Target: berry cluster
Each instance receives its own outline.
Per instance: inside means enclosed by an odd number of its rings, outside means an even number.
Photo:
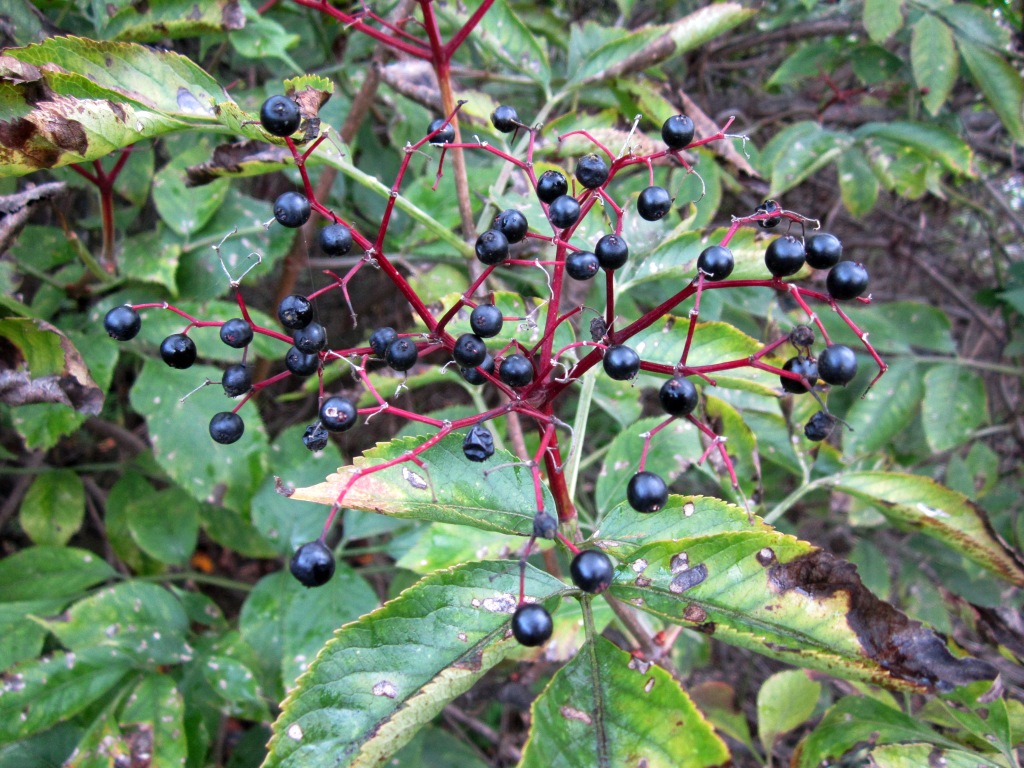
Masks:
[[[586,131],[577,131],[595,147],[577,160],[572,179],[554,169],[535,176],[532,159],[538,131],[523,124],[512,106],[497,107],[490,120],[499,133],[527,132],[525,160],[483,142],[457,143],[454,127],[458,111],[430,123],[422,140],[408,147],[376,236],[372,240],[313,197],[305,162],[324,136],[300,153],[291,138],[306,117],[292,98],[274,95],[260,109],[260,122],[268,135],[284,139],[302,175],[305,192],[287,191],[273,202],[274,221],[285,227],[301,227],[315,213],[327,222],[319,231],[319,246],[328,256],[345,256],[357,247],[365,255],[346,273],[310,295],[288,295],[276,309],[283,331],[258,326],[250,317],[236,280],[231,282],[242,316],[224,321],[201,321],[172,306],[151,304],[114,307],[103,322],[111,337],[125,342],[140,333],[139,308],[160,307],[181,315],[189,325],[161,342],[160,356],[171,368],[188,369],[199,353],[188,332],[193,327],[218,326],[222,343],[241,351],[241,361],[226,368],[221,382],[226,396],[243,399],[231,410],[215,414],[208,429],[214,441],[227,445],[241,438],[245,425],[238,411],[256,392],[286,377],[320,377],[320,403],[316,419],[306,430],[302,442],[312,451],[323,449],[332,434],[354,428],[361,418],[386,407],[396,416],[434,426],[438,432],[408,454],[353,473],[333,504],[320,537],[299,547],[289,566],[300,583],[314,588],[329,581],[336,565],[325,539],[350,487],[361,477],[407,461],[423,466],[426,452],[454,430],[466,430],[462,449],[469,462],[485,463],[494,455],[494,437],[485,423],[513,412],[537,425],[540,446],[528,461],[538,502],[533,534],[520,561],[522,566],[536,539],[558,539],[574,554],[569,573],[580,591],[597,595],[610,585],[615,571],[610,557],[595,549],[580,550],[558,531],[559,523],[571,521],[576,513],[561,472],[561,452],[554,406],[560,395],[598,364],[609,379],[630,382],[642,372],[665,377],[657,396],[666,419],[645,435],[637,470],[628,483],[625,499],[637,513],[654,513],[667,503],[669,489],[663,477],[644,468],[653,438],[676,419],[689,420],[709,443],[702,460],[717,450],[737,492],[740,487],[721,437],[700,417],[701,396],[696,381],[713,386],[712,372],[750,367],[778,374],[782,394],[812,394],[822,406],[803,429],[809,440],[825,440],[838,422],[818,393],[854,380],[858,358],[850,347],[833,343],[807,301],[824,303],[840,314],[884,373],[885,365],[838,303],[864,299],[869,276],[862,265],[842,260],[841,242],[830,233],[799,237],[811,220],[767,200],[751,215],[735,218],[723,239],[700,252],[692,280],[664,303],[626,324],[617,316],[613,300],[616,275],[632,258],[622,227],[629,213],[615,201],[608,189],[618,174],[635,166],[646,169],[650,182],[636,198],[635,213],[646,222],[665,217],[677,202],[668,190],[654,184],[654,160],[666,160],[693,171],[681,151],[726,138],[728,125],[714,135],[694,141],[694,122],[684,114],[670,117],[660,129],[665,148],[641,156],[628,150],[616,155]],[[448,151],[485,151],[514,166],[532,185],[545,217],[538,224],[516,208],[497,212],[489,229],[477,235],[473,250],[480,265],[461,297],[438,313],[431,311],[387,256],[385,242],[395,200],[412,157],[427,144]],[[703,291],[756,286],[792,297],[825,339],[825,349],[815,356],[816,329],[802,324],[749,357],[703,365],[688,363]],[[382,269],[427,332],[402,332],[390,327],[373,329],[364,347],[330,348],[324,325],[317,320],[316,298],[329,290],[341,290],[348,304],[349,283],[367,263]],[[400,375],[438,357],[452,361],[468,384],[496,388],[502,404],[467,418],[444,422],[393,406],[374,389],[367,369],[386,366]],[[550,289],[539,343],[529,346],[507,333],[506,321],[525,321],[504,315],[485,285],[508,269],[544,268]],[[692,297],[694,302],[685,344],[675,365],[645,360],[628,341]],[[567,281],[590,281],[603,272],[607,288],[604,309],[590,324],[591,339],[556,349],[555,332],[562,324],[579,325],[587,308],[580,306],[558,314]],[[740,227],[754,225],[770,230],[786,223],[790,231],[770,241],[763,256],[770,279],[729,280],[736,262],[728,244]],[[511,629],[522,645],[541,645],[551,636],[553,620],[543,606],[526,601],[522,591]],[[324,367],[345,359],[377,405],[360,409],[351,399],[323,392]],[[247,361],[248,348],[257,333],[287,344],[282,372],[254,383]],[[573,236],[580,222],[596,210],[611,214],[609,228],[590,246]],[[784,281],[806,268],[828,271],[825,294]],[[781,368],[768,362],[768,355],[788,343],[797,351]],[[546,481],[556,502],[558,520],[544,507],[542,486]],[[468,313],[469,332],[455,334],[448,328]],[[555,254],[545,261],[537,251]]]

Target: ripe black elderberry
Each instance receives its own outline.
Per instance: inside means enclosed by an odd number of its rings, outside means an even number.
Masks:
[[[829,413],[823,411],[819,411],[810,418],[805,426],[804,431],[805,436],[808,440],[815,441],[821,441],[826,439],[834,429],[837,419]]]
[[[312,452],[323,450],[326,446],[329,440],[329,434],[325,428],[319,423],[307,426],[303,435],[302,440],[306,448]]]
[[[793,236],[785,235],[771,242],[765,251],[764,262],[770,273],[777,278],[791,276],[800,270],[805,262],[805,254],[803,244]]]
[[[842,386],[853,380],[857,371],[857,358],[852,349],[844,345],[834,344],[827,347],[820,355],[817,362],[818,374],[822,380],[829,384]]]
[[[550,223],[556,228],[563,229],[570,227],[578,221],[581,212],[581,208],[578,202],[574,197],[567,195],[562,195],[554,200],[549,206],[548,215]]]
[[[817,233],[806,239],[805,247],[807,264],[815,269],[828,269],[839,263],[842,255],[842,245],[838,238],[829,233]]]
[[[252,387],[252,378],[248,366],[241,364],[235,364],[228,367],[224,372],[222,378],[222,386],[225,394],[229,397],[236,397],[240,395],[248,393]]]
[[[470,326],[477,335],[483,338],[490,338],[499,334],[503,326],[503,315],[500,309],[492,304],[481,304],[474,308],[470,316]]]
[[[437,118],[430,123],[427,130],[428,135],[437,132],[430,140],[430,144],[441,145],[451,143],[455,141],[455,130],[453,126],[442,118]]]
[[[320,363],[319,355],[315,353],[306,353],[300,350],[296,347],[292,345],[285,356],[285,365],[288,371],[295,375],[302,377],[307,377],[314,374],[318,371]]]
[[[274,218],[282,225],[289,228],[299,228],[308,221],[311,213],[311,207],[308,199],[301,193],[294,191],[289,191],[279,195],[274,204]]]
[[[248,322],[241,318],[234,318],[227,321],[221,326],[219,334],[222,341],[230,347],[238,349],[246,347],[253,340],[253,331],[251,326]]]
[[[621,381],[632,379],[638,372],[640,368],[640,357],[632,348],[625,345],[613,345],[606,349],[603,360],[603,368],[610,378]]]
[[[551,616],[543,606],[536,604],[522,604],[517,607],[511,622],[511,628],[516,639],[522,646],[535,647],[543,644],[550,638],[553,630],[553,622]]]
[[[719,245],[713,245],[704,249],[697,258],[697,269],[704,274],[707,279],[713,281],[725,280],[732,272],[735,264],[733,253],[727,248]]]
[[[313,308],[311,303],[305,296],[294,294],[284,297],[278,307],[278,317],[283,326],[290,330],[296,330],[306,327],[313,319]]]
[[[463,452],[466,458],[474,462],[484,462],[494,454],[494,445],[493,436],[489,430],[478,423],[470,429],[463,441]]]
[[[608,270],[615,270],[624,266],[628,259],[629,252],[628,245],[624,238],[615,234],[606,234],[600,238],[595,246],[594,252],[601,267]]]
[[[550,204],[559,197],[565,195],[568,191],[568,184],[565,176],[559,171],[550,170],[542,173],[538,180],[536,191],[539,199],[544,203]]]
[[[260,121],[263,128],[273,136],[284,137],[292,135],[299,127],[301,120],[301,115],[298,105],[291,99],[282,95],[275,95],[267,99],[263,104],[260,111]]]
[[[460,367],[474,368],[482,364],[487,357],[487,350],[485,342],[478,335],[467,333],[459,336],[454,345],[453,356]]]
[[[681,417],[686,416],[694,411],[698,403],[698,391],[692,382],[685,378],[679,377],[674,377],[665,381],[659,391],[659,401],[664,411],[672,416]]]
[[[524,387],[532,381],[534,372],[532,364],[526,357],[520,354],[513,354],[504,358],[499,366],[498,375],[502,382],[511,387],[515,388]]]
[[[327,399],[322,403],[319,412],[320,422],[325,429],[331,432],[342,432],[351,429],[357,421],[357,411],[355,405],[350,401],[344,398],[336,396]]]
[[[104,318],[104,328],[110,337],[118,341],[127,341],[135,337],[141,329],[141,319],[137,311],[133,307],[121,305],[113,308],[107,312]]]
[[[459,369],[466,382],[477,387],[487,382],[486,377],[480,372],[484,370],[487,374],[494,375],[495,361],[489,353],[482,364],[474,368],[463,367]]]
[[[770,214],[781,212],[782,208],[778,202],[774,200],[766,200],[758,206],[755,212],[757,214],[765,213]],[[782,220],[782,216],[778,215],[757,221],[760,227],[766,229],[770,229],[776,227]]]
[[[818,376],[818,368],[816,362],[800,354],[784,362],[783,370],[803,376],[812,386],[816,383]],[[803,394],[809,391],[801,382],[780,375],[780,383],[785,391],[794,394]]]
[[[573,583],[580,589],[591,594],[599,594],[603,592],[610,586],[614,572],[614,568],[609,556],[598,550],[582,550],[576,554],[570,565],[570,572]]]
[[[369,345],[377,357],[384,358],[387,348],[397,337],[397,332],[392,327],[383,327],[373,331],[369,338]]]
[[[314,354],[326,349],[327,345],[326,331],[321,324],[311,321],[308,325],[295,331],[293,335],[293,341],[295,346],[301,351],[308,354]]]
[[[517,112],[512,106],[502,105],[495,108],[491,115],[491,120],[492,124],[496,130],[502,133],[511,133],[519,126],[519,118]]]
[[[670,150],[679,150],[684,148],[692,142],[696,130],[692,119],[685,115],[676,115],[667,119],[663,124],[661,131],[662,138]]]
[[[209,433],[214,441],[221,444],[232,444],[242,437],[244,430],[244,422],[238,414],[231,412],[222,412],[214,415],[209,423]]]
[[[408,338],[397,338],[389,344],[385,352],[385,359],[390,367],[395,370],[401,372],[409,370],[415,365],[418,358],[418,350],[414,342]]]
[[[486,265],[494,265],[503,262],[509,256],[509,241],[500,230],[492,229],[484,232],[478,236],[475,246],[475,253],[479,261]]]
[[[854,299],[862,295],[867,288],[869,280],[868,272],[862,265],[851,261],[844,261],[835,265],[829,272],[826,279],[827,290],[834,299],[843,301]]]
[[[320,230],[319,237],[320,248],[325,255],[335,257],[343,256],[349,253],[353,244],[353,238],[349,228],[339,223],[334,223]]]
[[[600,264],[598,258],[594,253],[586,251],[577,251],[567,255],[565,262],[566,273],[573,279],[581,281],[589,280],[595,276],[600,269]]]
[[[649,221],[655,221],[661,219],[670,211],[673,200],[667,190],[658,186],[650,186],[641,192],[637,201],[637,210],[642,219]]]
[[[492,228],[501,232],[510,244],[518,243],[524,239],[528,231],[528,221],[524,214],[517,210],[513,209],[508,209],[498,214],[493,221]]]
[[[592,153],[584,156],[578,162],[575,171],[576,180],[584,187],[590,189],[598,188],[607,181],[610,172],[607,163],[597,154]]]
[[[627,486],[627,501],[634,510],[643,513],[651,513],[659,510],[667,503],[668,494],[667,487],[663,479],[657,474],[647,471],[642,471],[635,474],[630,480]]]
[[[160,356],[168,366],[178,369],[187,369],[193,365],[197,356],[197,350],[193,341],[187,335],[178,333],[170,335],[163,340],[160,346]]]
[[[290,562],[290,572],[300,583],[307,587],[318,587],[328,583],[335,571],[335,560],[332,552],[322,541],[316,540],[302,545],[293,555]]]

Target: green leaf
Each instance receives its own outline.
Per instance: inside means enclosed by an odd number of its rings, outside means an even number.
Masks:
[[[154,765],[167,766],[184,766],[188,755],[188,746],[184,724],[185,703],[172,678],[166,675],[159,674],[144,677],[132,692],[119,716],[120,728],[130,736],[137,733],[147,741]]]
[[[863,23],[872,40],[879,43],[883,43],[903,26],[902,8],[904,0],[864,0]]]
[[[645,765],[651,768],[699,768],[726,764],[729,760],[728,749],[670,674],[654,664],[637,668],[628,654],[601,636],[584,645],[576,657],[560,670],[531,707],[532,729],[520,763],[521,768],[572,768],[583,765],[607,768],[612,766]]]
[[[1024,82],[1017,71],[1001,56],[984,47],[971,42],[963,38],[958,38],[957,45],[972,79],[981,90],[989,104],[999,117],[1012,139],[1019,144],[1024,143],[1024,119],[1021,114],[1022,104],[1024,100]]]
[[[870,752],[872,764],[880,768],[918,768],[925,765],[941,765],[945,768],[999,768],[1000,764],[973,752],[968,752],[961,749],[939,749],[929,743],[879,746]]]
[[[855,401],[845,418],[853,431],[843,430],[843,443],[844,453],[851,456],[857,456],[874,452],[886,445],[906,428],[915,416],[924,395],[921,372],[912,360],[900,360],[893,363],[885,376],[859,400]]]
[[[186,184],[185,170],[187,166],[205,159],[212,150],[208,143],[193,137],[194,145],[187,151],[178,155],[154,177],[152,188],[153,201],[163,222],[178,234],[186,237],[194,235],[205,227],[226,199],[230,186],[229,179],[217,179],[201,186],[190,186]]]
[[[237,659],[227,656],[214,655],[205,658],[201,669],[206,681],[221,700],[220,710],[229,716],[263,721],[269,719],[269,714],[266,701],[253,670]]]
[[[286,701],[276,723],[265,768],[300,766],[307,768],[378,765],[407,742],[450,701],[470,687],[518,645],[507,634],[509,620],[519,593],[519,570],[514,562],[492,562],[467,565],[428,576],[379,609],[342,629],[326,645]],[[566,587],[548,575],[528,566],[526,573],[526,593],[549,602]]]
[[[431,523],[423,527],[417,541],[396,561],[396,567],[424,574],[466,562],[506,557],[522,544],[520,539],[476,529],[439,523]]]
[[[938,365],[930,369],[924,378],[925,395],[922,404],[922,420],[927,441],[933,452],[939,453],[953,448],[967,441],[975,429],[986,420],[988,411],[985,383],[980,376],[966,367],[958,365]]]
[[[196,503],[180,488],[173,487],[160,491],[154,491],[130,500],[127,506],[127,524],[132,537],[141,549],[147,554],[161,562],[179,566],[187,564],[196,546],[199,524]]]
[[[799,47],[788,56],[765,83],[764,88],[776,88],[783,85],[794,84],[802,80],[819,77],[821,73],[833,71],[842,60],[842,43],[833,38],[817,42],[809,42]]]
[[[938,114],[948,97],[957,78],[959,67],[959,63],[953,41],[953,34],[949,26],[935,16],[925,13],[913,26],[911,49],[911,61],[915,82],[922,95],[922,99],[926,108],[933,116]]]
[[[23,498],[19,513],[19,521],[23,530],[35,544],[60,546],[67,543],[80,527],[85,514],[85,491],[78,474],[72,470],[63,468],[49,471],[35,479]]]
[[[785,129],[774,137],[765,149],[762,158],[765,163],[770,155],[774,160],[768,168],[771,178],[771,188],[768,195],[774,198],[796,186],[841,155],[849,142],[842,135],[824,129],[816,122],[804,121]]]
[[[73,596],[116,575],[115,571],[103,560],[89,551],[69,547],[33,546],[19,551],[0,560],[0,603]]]
[[[290,33],[284,26],[267,16],[252,12],[247,15],[245,26],[229,33],[228,37],[237,53],[246,58],[258,61],[272,59],[280,60],[295,73],[301,74],[303,70],[287,53],[288,49],[292,48],[300,42],[302,36]]]
[[[765,680],[758,692],[757,701],[757,717],[760,740],[767,751],[771,752],[777,737],[794,729],[810,718],[814,711],[821,693],[821,684],[808,678],[806,672],[795,670],[789,670],[777,673]]]
[[[746,424],[740,411],[724,400],[708,395],[705,400],[705,407],[707,414],[718,434],[726,438],[727,452],[733,463],[739,485],[743,492],[748,495],[756,493],[761,488],[761,470],[757,439],[750,427]],[[732,480],[723,466],[720,470],[720,481],[724,488],[732,489]]]
[[[948,3],[935,8],[935,12],[953,26],[958,31],[958,40],[964,40],[993,49],[993,51],[1005,55],[1011,44],[1011,37],[1009,25],[1005,23],[1005,17],[1000,17],[996,6],[987,7],[977,6],[967,3]]]
[[[126,0],[119,0],[119,3],[105,3],[106,18],[102,20],[101,35],[108,39],[139,42],[157,42],[168,38],[175,39],[240,29],[246,22],[237,0],[208,0],[202,3],[196,3],[191,0],[150,0],[144,4]]]
[[[1018,585],[1024,585],[1024,567],[1013,552],[997,536],[992,529],[984,510],[959,493],[944,487],[927,477],[907,474],[867,471],[840,474],[831,479],[832,487],[873,504],[894,523],[935,538],[1000,577]]]
[[[973,154],[966,142],[953,132],[936,125],[915,122],[896,121],[888,123],[868,123],[856,129],[855,136],[871,144],[873,139],[879,139],[903,147],[909,147],[937,163],[946,170],[952,173],[970,176],[974,175],[972,164]]]
[[[397,768],[421,768],[428,765],[432,768],[487,768],[488,764],[483,761],[474,747],[450,733],[438,727],[426,726],[406,746],[392,757],[388,764]]]
[[[498,451],[483,465],[470,462],[462,453],[462,443],[465,433],[453,433],[420,455],[427,465],[429,474],[409,461],[372,474],[364,474],[351,486],[343,501],[345,507],[375,512],[400,518],[427,520],[469,526],[508,534],[531,535],[537,510],[532,475],[523,466],[510,466],[483,476],[486,467],[519,460],[507,451]],[[355,472],[403,456],[423,442],[423,438],[402,438],[367,451],[350,466],[342,467],[323,483],[295,490],[290,499],[334,504],[345,485]],[[546,509],[555,509],[548,490],[544,487]]]
[[[81,735],[81,728],[70,724],[63,724],[30,738],[21,740],[0,748],[0,768],[62,768],[79,742]]]
[[[32,735],[70,718],[103,697],[123,679],[130,669],[131,661],[114,648],[91,647],[75,654],[59,652],[45,658],[24,663],[5,672],[4,692],[0,699],[0,745]]]
[[[24,364],[36,379],[60,373],[64,366],[64,357],[61,346],[61,335],[44,326],[40,326],[38,322],[27,318],[10,318],[0,320],[0,337],[17,348]]]
[[[513,12],[505,0],[496,0],[480,22],[470,39],[479,41],[479,48],[487,54],[495,57],[508,66],[545,86],[550,82],[551,75],[546,46],[541,45],[528,27],[523,23],[518,14]]]

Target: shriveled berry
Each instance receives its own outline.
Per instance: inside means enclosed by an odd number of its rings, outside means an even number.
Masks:
[[[615,270],[624,266],[628,259],[629,253],[628,244],[622,236],[614,234],[606,234],[599,239],[595,246],[594,252],[601,267],[608,270]]]
[[[285,297],[279,304],[277,314],[282,325],[290,330],[297,330],[303,328],[313,320],[313,308],[311,303],[305,296],[294,294]]]
[[[815,343],[816,338],[814,330],[809,325],[800,324],[793,328],[789,335],[789,341],[795,348],[807,350]]]
[[[296,330],[293,335],[293,344],[301,351],[308,354],[314,354],[326,349],[327,345],[326,329],[320,324],[315,322],[311,322],[303,328]]]
[[[503,233],[495,229],[490,229],[478,236],[475,246],[475,253],[479,261],[486,265],[494,265],[503,262],[509,256],[509,241]]]
[[[770,243],[765,252],[764,261],[767,268],[772,275],[779,278],[790,276],[799,271],[805,263],[804,245],[797,239],[789,234],[775,239]]]
[[[486,378],[480,371],[484,371],[488,374],[493,375],[495,368],[495,362],[492,356],[488,354],[480,365],[474,368],[464,367],[460,369],[461,374],[466,381],[471,385],[478,386],[487,382]]]
[[[534,373],[533,366],[527,358],[520,354],[512,354],[503,359],[498,370],[498,375],[502,382],[511,387],[516,388],[523,387],[531,383]]]
[[[536,191],[539,199],[544,203],[550,204],[557,198],[564,195],[568,192],[568,183],[565,176],[561,172],[553,170],[548,170],[541,174],[538,180]]]
[[[805,437],[809,440],[814,441],[819,441],[824,440],[830,435],[834,428],[836,423],[836,418],[827,412],[819,411],[810,418],[804,428]]]
[[[287,191],[278,196],[274,204],[274,218],[282,225],[289,228],[299,228],[308,221],[311,213],[311,207],[308,199],[301,193],[294,191]]]
[[[442,118],[436,118],[428,125],[427,134],[434,134],[430,140],[430,144],[441,145],[451,143],[455,141],[455,130],[453,126]]]
[[[713,245],[704,249],[697,258],[697,269],[704,274],[707,279],[713,281],[725,280],[732,272],[735,264],[733,253],[727,248],[719,245]]]
[[[185,334],[171,334],[163,340],[160,346],[160,356],[168,366],[178,369],[187,369],[193,365],[197,356],[197,349],[192,339]]]
[[[320,363],[319,355],[315,353],[306,353],[300,350],[296,347],[292,346],[285,355],[285,366],[292,374],[303,377],[307,377],[314,374],[318,371]]]
[[[663,479],[657,474],[647,471],[642,471],[635,474],[630,480],[627,486],[627,501],[633,509],[642,513],[651,513],[659,510],[667,503],[668,494],[667,487]]]
[[[817,365],[819,377],[828,384],[842,386],[853,380],[857,371],[857,360],[856,355],[850,347],[838,344],[833,344],[825,349],[818,358]]]
[[[214,441],[221,444],[231,444],[239,440],[244,432],[244,422],[238,414],[231,412],[222,412],[214,415],[209,423],[209,433]]]
[[[609,557],[601,551],[592,549],[579,551],[573,559],[570,565],[570,572],[573,584],[583,591],[592,594],[599,594],[605,591],[611,584],[614,572],[614,567]]]
[[[302,545],[292,556],[289,566],[291,574],[302,584],[307,587],[318,587],[327,583],[332,577],[335,571],[335,559],[332,552],[323,542],[316,540]]]
[[[301,120],[300,110],[296,102],[283,95],[273,95],[262,104],[260,112],[260,121],[263,128],[273,136],[284,137],[292,135],[299,127]]]
[[[329,440],[329,434],[319,422],[315,424],[309,425],[305,430],[302,439],[304,446],[312,452],[320,451],[325,448]]]
[[[253,330],[251,325],[245,320],[241,318],[234,318],[227,321],[221,326],[219,334],[222,341],[230,347],[238,349],[246,347],[253,340]]]
[[[842,244],[837,237],[829,233],[818,233],[808,237],[805,244],[806,260],[808,265],[815,269],[828,269],[839,263],[842,255]]]
[[[826,279],[826,286],[829,293],[834,299],[842,301],[851,300],[861,296],[867,288],[869,280],[868,272],[861,264],[848,261],[842,261],[834,266],[829,272]]]
[[[395,370],[400,372],[409,370],[416,364],[418,357],[418,350],[414,342],[408,338],[397,338],[389,344],[385,352],[385,359],[390,367]]]
[[[492,433],[484,426],[477,424],[472,427],[465,437],[463,443],[463,453],[468,460],[475,462],[484,462],[494,454],[494,442]]]
[[[626,381],[636,376],[640,368],[640,358],[636,351],[625,345],[614,345],[606,348],[603,360],[603,367],[608,376],[615,380]]]
[[[661,130],[662,138],[670,150],[679,150],[684,148],[692,142],[696,130],[692,119],[685,115],[680,114],[668,118],[663,124]]]
[[[122,305],[109,309],[104,318],[104,328],[110,337],[118,341],[127,341],[135,337],[141,329],[141,319],[139,314],[133,307]]]
[[[354,404],[346,398],[335,396],[326,399],[321,405],[319,412],[320,422],[325,429],[331,432],[341,432],[349,430],[357,423],[357,410]]]
[[[695,385],[686,378],[674,377],[665,381],[659,391],[659,401],[664,411],[673,416],[680,417],[685,416],[693,412],[698,404],[699,396]]]
[[[816,362],[805,356],[798,355],[784,362],[783,370],[803,376],[812,387],[817,382],[818,370]],[[784,376],[780,376],[780,383],[785,391],[794,394],[803,394],[809,391],[801,382]]]
[[[637,210],[642,219],[649,221],[655,221],[664,217],[671,209],[673,200],[668,191],[660,186],[649,186],[640,193],[637,202]]]
[[[481,304],[474,308],[470,315],[470,325],[476,335],[485,338],[490,338],[499,334],[503,326],[503,313],[498,307],[492,304]]]
[[[776,200],[766,200],[758,206],[755,212],[757,214],[774,214],[782,211],[781,205]],[[769,215],[769,217],[758,221],[759,226],[764,229],[770,229],[775,227],[782,222],[782,215]]]
[[[453,356],[458,364],[462,367],[474,368],[483,363],[487,355],[486,343],[477,335],[470,333],[459,335],[453,347]]]
[[[498,214],[493,221],[492,228],[499,231],[506,236],[508,243],[513,244],[520,242],[524,239],[528,231],[529,226],[526,216],[519,211],[514,209],[508,209]]]
[[[222,376],[222,386],[225,394],[229,397],[236,397],[240,395],[248,393],[252,387],[252,377],[249,368],[244,364],[235,364],[228,367],[224,372]]]
[[[562,195],[550,203],[548,211],[548,217],[551,224],[556,228],[563,229],[570,227],[577,222],[581,213],[581,208],[578,201],[573,197],[569,195]]]
[[[377,357],[384,358],[388,345],[397,338],[397,333],[394,328],[388,327],[382,327],[372,332],[369,338],[369,345]]]
[[[600,264],[597,257],[594,253],[586,251],[577,251],[568,254],[565,260],[565,265],[566,273],[573,279],[581,281],[588,280],[594,277],[600,269]]]
[[[557,531],[558,523],[554,516],[543,510],[539,510],[535,515],[533,523],[533,535],[542,539],[554,539]]]
[[[519,118],[517,112],[513,107],[506,105],[500,105],[491,113],[491,120],[492,124],[496,130],[502,133],[511,133],[519,126]]]
[[[511,622],[511,628],[516,639],[522,646],[535,647],[543,644],[550,638],[553,630],[553,621],[547,610],[539,604],[522,604],[517,607]]]
[[[348,227],[339,223],[334,223],[321,229],[319,235],[320,248],[325,255],[335,257],[343,256],[349,253],[353,244],[353,237]]]
[[[578,162],[575,171],[576,180],[585,188],[592,189],[599,187],[607,181],[610,171],[606,162],[598,154],[590,153],[581,158]]]

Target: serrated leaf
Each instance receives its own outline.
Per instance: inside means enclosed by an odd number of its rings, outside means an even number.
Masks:
[[[938,114],[948,97],[957,78],[959,66],[957,55],[954,47],[952,29],[935,16],[925,13],[913,26],[911,46],[911,61],[915,82],[922,95],[922,100],[926,108],[933,116]]]
[[[403,746],[421,726],[430,721],[449,701],[461,694],[517,646],[505,633],[519,593],[519,569],[514,562],[490,562],[466,565],[429,576],[371,614],[342,628],[320,653],[287,700],[276,723],[265,768],[293,766],[308,768],[376,765]],[[549,602],[565,588],[561,582],[529,566],[526,572],[526,594]]]
[[[974,430],[986,420],[988,411],[987,396],[984,382],[980,376],[968,368],[958,365],[938,365],[930,369],[924,377],[924,398],[922,402],[922,420],[927,441],[933,452],[939,453],[954,448],[969,439]]]
[[[85,550],[69,547],[35,546],[21,550],[0,560],[0,602],[11,602],[71,596],[115,576],[116,572],[104,560]]]
[[[80,527],[85,514],[85,491],[78,474],[71,469],[59,468],[38,476],[26,492],[19,510],[19,521],[22,528],[35,544],[60,546],[67,543]]]
[[[758,692],[757,699],[757,714],[758,730],[761,742],[767,751],[771,752],[778,736],[789,732],[811,717],[814,711],[821,693],[821,684],[810,679],[804,671],[788,670],[774,674],[765,680]]]
[[[888,123],[869,123],[859,127],[854,133],[859,139],[866,140],[879,139],[903,147],[910,147],[925,157],[937,163],[947,171],[968,176],[974,176],[972,166],[973,152],[964,140],[951,131],[936,125],[905,121],[896,121]]]
[[[902,432],[914,418],[924,395],[921,372],[912,360],[899,360],[892,364],[885,377],[853,404],[845,418],[853,431],[843,430],[843,449],[847,455],[855,456],[877,451]]]
[[[438,727],[428,726],[419,731],[413,740],[391,758],[389,765],[395,768],[421,768],[428,765],[432,768],[488,768],[475,747],[462,740],[451,733]]]
[[[883,43],[903,26],[902,8],[903,0],[895,2],[891,0],[864,0],[863,23],[871,38],[878,43]]]
[[[841,196],[845,207],[854,216],[863,216],[870,212],[876,204],[879,192],[879,182],[868,163],[859,151],[852,149],[842,153],[837,160],[837,170]]]
[[[154,765],[165,766],[184,766],[188,755],[188,746],[184,724],[185,704],[182,695],[177,689],[174,679],[166,675],[159,674],[144,677],[128,698],[118,718],[122,730],[128,737],[130,743],[134,742],[143,748],[138,751],[150,753]]]
[[[729,759],[728,749],[670,674],[656,664],[635,669],[630,655],[602,636],[584,645],[576,657],[560,670],[530,708],[533,726],[520,763],[521,768],[572,768],[583,765],[607,768],[612,766],[643,765],[653,768],[699,768],[726,764]]]
[[[927,477],[897,473],[866,471],[843,473],[831,479],[831,487],[873,504],[893,522],[937,539],[993,573],[1017,585],[1024,585],[1024,567],[1017,557],[995,533],[983,509],[958,492],[948,489]]]
[[[814,173],[832,162],[841,155],[849,142],[844,136],[825,129],[814,121],[803,121],[783,130],[770,141],[762,156],[762,165],[772,158],[771,165],[766,168],[770,172],[771,184],[769,196],[774,197],[798,185]]]
[[[957,45],[973,81],[981,90],[989,104],[999,117],[1011,138],[1019,144],[1024,143],[1024,118],[1021,113],[1024,96],[1024,82],[1017,71],[1006,60],[989,49],[962,38],[957,38]]]
[[[479,39],[482,49],[491,55],[495,56],[507,65],[545,86],[551,81],[550,65],[546,47],[540,44],[532,32],[510,8],[506,0],[497,0],[492,5],[479,24],[472,38]]]
[[[537,509],[531,473],[520,466],[508,466],[484,477],[483,470],[489,466],[518,461],[510,452],[498,451],[483,465],[470,462],[462,453],[462,443],[465,433],[452,433],[421,455],[429,470],[429,475],[409,461],[372,474],[364,474],[352,484],[343,500],[344,507],[375,512],[400,518],[417,519],[462,525],[509,534],[530,535]],[[334,503],[354,472],[403,456],[423,442],[423,438],[402,438],[367,451],[351,466],[343,467],[320,484],[295,490],[290,499],[329,504]],[[554,509],[554,504],[545,486],[545,509]]]
[[[202,3],[196,3],[191,0],[150,0],[144,4],[126,0],[119,0],[118,3],[104,3],[105,18],[99,18],[101,36],[108,39],[139,42],[153,42],[240,29],[246,22],[238,0],[207,0]]]
[[[996,52],[1006,53],[1011,43],[1010,25],[1006,23],[1005,17],[1001,16],[996,6],[986,7],[962,3],[940,4],[934,11],[952,25],[959,32],[958,37],[980,45],[986,46]]]

